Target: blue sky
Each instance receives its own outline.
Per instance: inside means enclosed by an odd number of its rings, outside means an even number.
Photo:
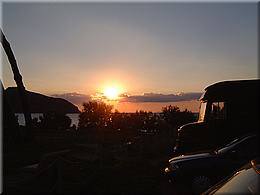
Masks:
[[[30,90],[47,94],[77,92],[87,94],[93,94],[104,85],[110,85],[114,84],[123,86],[125,92],[132,94],[140,94],[149,92],[165,94],[179,92],[201,92],[206,85],[222,80],[258,78],[257,47],[257,3],[251,3],[2,3],[3,31],[13,47],[26,87]],[[5,87],[14,85],[12,74],[4,55],[3,62],[3,72],[2,79]]]

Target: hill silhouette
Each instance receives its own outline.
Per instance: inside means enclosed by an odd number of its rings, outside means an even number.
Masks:
[[[30,108],[30,112],[33,113],[45,113],[49,112],[66,113],[79,113],[79,111],[77,107],[68,101],[64,99],[51,97],[37,93],[29,91],[26,91]],[[10,87],[6,89],[6,94],[11,107],[15,113],[19,113],[22,112],[22,108],[19,96],[17,87]]]

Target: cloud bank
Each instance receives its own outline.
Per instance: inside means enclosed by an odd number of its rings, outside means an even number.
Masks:
[[[167,94],[149,93],[144,93],[143,95],[125,96],[125,95],[119,100],[122,102],[176,102],[183,101],[198,100],[202,94],[203,93],[190,92],[192,93],[187,93],[171,94]]]
[[[198,100],[202,94],[203,93],[192,92],[190,93],[169,94],[151,93],[145,93],[142,95],[133,95],[121,94],[120,97],[119,102],[143,103],[146,102],[176,102],[185,101]],[[95,96],[88,95],[76,93],[67,93],[63,94],[55,94],[51,96],[65,99],[78,106],[82,106],[82,102],[87,102],[94,99]],[[102,96],[105,101],[107,99],[106,98]]]

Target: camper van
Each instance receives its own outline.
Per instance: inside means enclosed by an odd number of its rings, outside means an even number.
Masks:
[[[260,123],[259,101],[260,101],[260,79],[255,79],[253,80],[246,80],[224,81],[213,84],[205,88],[205,90],[200,99],[201,103],[200,104],[199,118],[197,122],[184,125],[178,129],[178,135],[174,149],[175,153],[183,153],[213,149],[239,136],[259,131]]]

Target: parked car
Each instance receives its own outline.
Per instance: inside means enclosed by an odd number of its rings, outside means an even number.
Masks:
[[[228,177],[212,187],[202,194],[204,195],[221,194],[260,194],[260,163],[259,159],[257,160],[253,160],[249,163],[244,166],[234,174]]]
[[[173,158],[169,160],[168,166],[165,168],[164,172],[171,182],[181,184],[178,186],[188,186],[191,190],[191,192],[200,193],[204,191],[212,185],[216,183],[237,169],[250,160],[256,158],[258,155],[258,139],[258,135],[252,134],[254,135],[249,135],[238,138],[227,144],[222,147],[212,151],[203,153],[181,155]]]
[[[185,124],[178,129],[178,135],[174,149],[176,154],[180,154],[186,152],[193,152],[210,148],[213,149],[235,138],[235,137],[250,133],[258,132],[260,125],[260,111],[259,107],[260,91],[260,79],[253,79],[251,80],[242,80],[224,81],[213,84],[205,88],[205,92],[200,99],[201,102],[198,121],[193,123]]]

